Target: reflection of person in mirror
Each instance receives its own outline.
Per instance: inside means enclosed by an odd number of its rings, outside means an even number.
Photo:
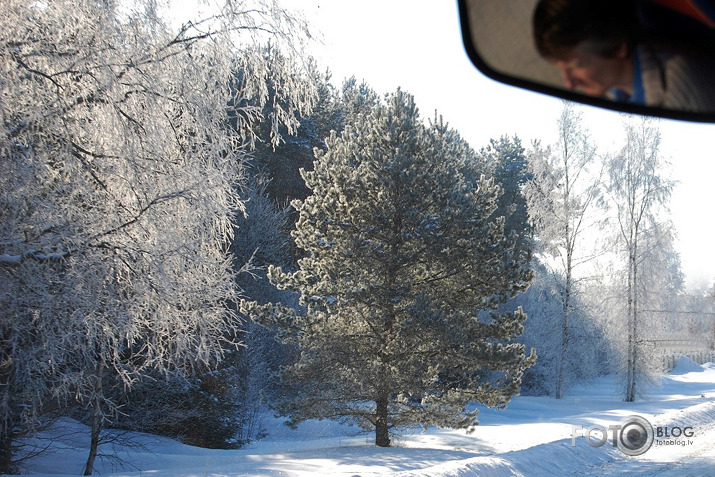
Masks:
[[[606,97],[619,101],[691,111],[715,112],[715,59],[710,55],[699,54],[699,48],[688,47],[683,43],[659,43],[657,38],[644,34],[636,0],[540,0],[534,12],[533,31],[536,47],[540,54],[560,69],[566,88],[581,91],[591,96]]]

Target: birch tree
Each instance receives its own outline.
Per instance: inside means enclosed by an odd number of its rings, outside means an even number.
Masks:
[[[438,121],[428,127],[422,123],[412,97],[399,90],[377,104],[339,135],[333,134],[327,141],[327,152],[316,151],[315,171],[302,174],[313,194],[304,201],[293,202],[300,215],[293,233],[297,246],[306,252],[294,273],[271,267],[269,277],[281,288],[298,291],[304,312],[276,304],[244,303],[243,309],[262,322],[278,328],[281,337],[300,346],[300,361],[284,370],[284,380],[295,385],[295,392],[280,407],[295,423],[312,418],[348,419],[374,432],[376,446],[389,446],[391,429],[417,424],[471,429],[477,422],[477,410],[466,406],[474,401],[502,408],[518,390],[523,370],[533,363],[534,356],[525,356],[524,347],[512,341],[522,331],[523,311],[497,313],[498,306],[527,286],[531,277],[528,264],[515,250],[514,240],[504,236],[504,218],[495,216],[499,188],[475,169],[474,154],[455,132]]]
[[[267,78],[271,76],[281,102],[272,115],[273,141],[278,140],[278,125],[286,125],[289,132],[297,127],[297,114],[309,107],[313,93],[308,83],[299,81],[300,68],[295,61],[304,24],[270,1],[228,1],[211,17],[174,27],[160,18],[160,1],[59,0],[46,3],[9,0],[0,3],[0,158],[3,166],[0,191],[0,471],[12,471],[12,443],[18,429],[30,430],[52,401],[61,407],[76,400],[91,411],[92,445],[84,473],[91,474],[102,427],[118,412],[111,397],[115,391],[130,387],[148,373],[188,373],[216,363],[226,346],[235,346],[237,319],[229,306],[237,295],[227,245],[232,232],[231,216],[242,207],[236,187],[242,176],[242,164],[268,93]],[[286,52],[280,62],[261,54],[254,45],[269,38]],[[228,129],[228,104],[236,105],[237,134]],[[237,81],[235,71],[245,73]]]
[[[584,243],[584,236],[595,223],[591,213],[600,196],[600,172],[596,163],[596,152],[582,123],[581,117],[571,104],[566,103],[558,120],[558,140],[553,151],[537,148],[531,153],[530,162],[531,177],[525,188],[530,216],[538,241],[538,246],[546,264],[552,266],[556,276],[561,279],[560,290],[561,314],[559,330],[561,345],[555,388],[555,398],[563,398],[565,383],[565,372],[569,356],[570,332],[570,318],[573,312],[574,295],[577,289],[578,278],[575,273],[576,268],[593,258]]]
[[[626,283],[625,292],[627,325],[626,374],[625,401],[630,402],[635,400],[637,392],[637,381],[642,369],[640,319],[642,305],[639,290],[642,286],[641,263],[645,255],[643,245],[647,236],[652,235],[662,217],[659,213],[664,210],[673,187],[673,182],[663,175],[666,163],[659,150],[660,142],[660,133],[654,120],[647,118],[628,121],[625,125],[625,144],[619,153],[614,155],[609,162],[608,169],[609,178],[608,191],[616,210],[616,218],[623,251],[626,261]]]

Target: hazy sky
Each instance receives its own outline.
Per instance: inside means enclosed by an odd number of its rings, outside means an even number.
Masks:
[[[320,64],[331,69],[337,82],[352,75],[364,80],[380,93],[392,92],[399,87],[414,95],[423,117],[433,116],[435,109],[477,149],[487,144],[490,138],[517,134],[525,147],[533,138],[552,143],[556,133],[556,119],[562,107],[560,100],[499,84],[485,77],[471,65],[462,45],[456,2],[447,0],[286,0],[285,7],[303,10],[306,17],[322,35],[323,44],[315,47]],[[662,154],[673,163],[672,178],[679,181],[671,200],[672,217],[678,230],[678,247],[689,285],[712,281],[715,276],[715,227],[712,211],[714,192],[713,141],[715,126],[664,120],[660,124],[662,135]],[[602,152],[617,149],[623,137],[622,119],[620,114],[583,106],[584,121]]]

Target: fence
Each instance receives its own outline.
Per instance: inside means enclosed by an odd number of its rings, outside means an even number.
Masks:
[[[715,351],[701,351],[697,352],[677,353],[670,353],[662,356],[662,366],[664,371],[667,372],[671,371],[674,367],[681,355],[684,355],[696,363],[701,365],[710,362],[715,363]]]

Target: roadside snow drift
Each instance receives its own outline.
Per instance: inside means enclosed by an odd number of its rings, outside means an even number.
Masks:
[[[395,448],[378,448],[373,445],[373,436],[354,428],[327,421],[310,421],[291,431],[278,419],[267,417],[262,422],[269,436],[239,450],[211,450],[188,446],[169,439],[140,434],[117,435],[118,440],[99,449],[105,455],[98,462],[96,475],[117,477],[282,476],[450,476],[633,475],[710,476],[715,474],[715,365],[709,363],[701,366],[681,356],[672,372],[645,389],[644,397],[634,403],[622,402],[622,387],[615,377],[606,377],[577,386],[563,399],[521,396],[514,398],[505,411],[481,409],[479,426],[474,433],[436,428],[406,431],[394,437]],[[35,441],[40,446],[50,445],[46,452],[28,462],[24,473],[37,476],[80,475],[88,452],[89,430],[75,421],[63,420]],[[630,457],[612,445],[612,433],[600,447],[598,428],[606,429],[629,416],[642,416],[653,426],[653,443],[645,453]],[[581,435],[591,429],[591,444]]]

